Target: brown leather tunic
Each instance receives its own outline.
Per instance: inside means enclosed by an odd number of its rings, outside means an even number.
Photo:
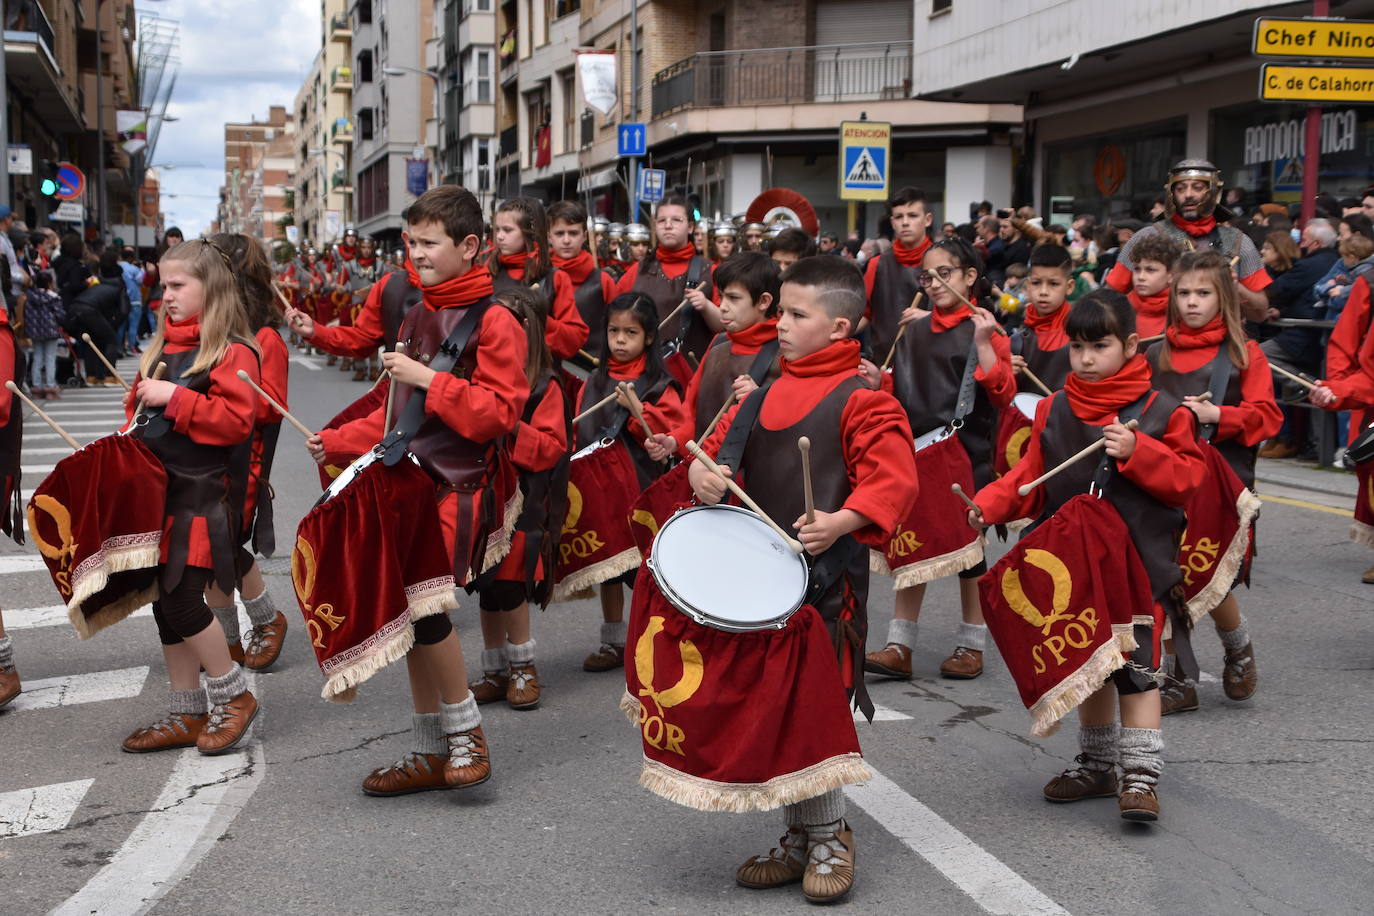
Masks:
[[[649,295],[657,305],[659,322],[664,321],[682,301],[688,278],[695,275],[699,283],[698,288],[709,298],[713,292],[712,276],[709,261],[699,256],[694,256],[683,274],[671,279],[667,277],[656,257],[651,253],[640,264],[633,290]],[[695,310],[689,308],[667,325],[658,338],[659,345],[664,347],[668,342],[679,341],[681,353],[693,353],[699,358],[704,355],[713,335],[704,320]]]
[[[590,354],[598,359],[602,357],[605,346],[605,335],[601,332],[606,320],[605,316],[607,303],[604,298],[601,284],[602,270],[594,267],[583,282],[574,289],[575,304],[581,317],[591,331],[584,349]]]
[[[380,295],[381,307],[381,320],[383,328],[385,349],[389,352],[394,351],[402,323],[411,309],[422,301],[422,290],[410,283],[409,278],[405,271],[392,271],[385,279],[385,284]]]
[[[636,468],[639,486],[641,491],[665,472],[664,465],[649,458],[640,441],[632,441],[626,429],[630,411],[612,402],[582,419],[575,427],[575,449],[581,449],[602,438],[624,437],[629,453]],[[582,411],[615,392],[619,381],[611,378],[607,372],[597,370],[588,377],[582,389],[581,406]],[[673,381],[665,372],[663,377],[651,386],[643,375],[634,381],[635,391],[642,402],[653,403]]]
[[[721,333],[712,343],[702,361],[701,378],[695,410],[694,438],[699,441],[707,425],[730,396],[734,380],[742,375],[750,373],[759,354],[736,354],[732,352],[728,335]],[[780,376],[780,361],[776,345],[771,342],[764,347],[773,350],[773,358],[761,377],[755,377],[754,382],[761,387],[771,380]]]
[[[1167,392],[1179,400],[1186,396],[1195,396],[1210,389],[1214,368],[1219,360],[1225,361],[1228,371],[1224,397],[1218,399],[1217,392],[1213,391],[1212,404],[1235,406],[1241,404],[1241,371],[1233,364],[1223,341],[1214,359],[1190,372],[1182,373],[1175,370],[1164,372],[1157,367],[1162,343],[1157,342],[1150,347],[1145,356],[1152,369],[1152,383],[1157,389]],[[1211,442],[1246,487],[1253,489],[1258,446],[1247,446],[1235,439]],[[1208,423],[1200,429],[1202,437],[1211,440],[1216,426]]]
[[[879,257],[874,273],[874,285],[870,300],[869,348],[875,362],[882,363],[889,351],[899,326],[899,320],[903,311],[910,306],[919,288],[917,277],[919,266],[907,267],[902,265],[895,256],[889,254]]]
[[[1063,388],[1071,370],[1069,357],[1070,349],[1068,345],[1054,350],[1041,350],[1036,332],[1029,328],[1024,328],[1012,338],[1012,352],[1020,355],[1025,359],[1030,370],[1053,391]],[[1018,392],[1041,394],[1045,393],[1023,373],[1017,373]]]

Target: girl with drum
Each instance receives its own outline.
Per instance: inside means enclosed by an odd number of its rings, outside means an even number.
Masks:
[[[552,266],[548,246],[548,226],[543,203],[528,197],[515,197],[504,201],[497,210],[493,220],[492,247],[485,263],[492,275],[494,292],[499,292],[520,287],[537,287],[551,302],[545,337],[549,348],[557,360],[570,359],[586,344],[590,332],[577,309],[573,285],[568,275]]]
[[[505,699],[512,709],[529,710],[539,706],[541,689],[534,663],[535,640],[531,637],[529,603],[532,599],[546,607],[552,590],[559,531],[567,501],[568,449],[571,417],[553,359],[544,340],[548,300],[539,291],[521,288],[498,293],[494,299],[512,310],[525,328],[528,344],[526,375],[532,389],[511,445],[511,459],[519,471],[524,506],[515,524],[510,551],[498,567],[478,580],[478,593],[484,648],[481,654],[483,677],[468,685],[478,705]]]
[[[1154,387],[1178,398],[1197,416],[1203,438],[1208,438],[1244,490],[1239,495],[1243,504],[1252,504],[1258,444],[1278,433],[1284,420],[1277,406],[1269,364],[1258,343],[1246,337],[1230,264],[1220,253],[1209,251],[1184,253],[1177,263],[1165,339],[1153,345],[1145,354],[1154,371]],[[1214,608],[1199,607],[1196,616],[1210,612],[1225,653],[1223,688],[1229,699],[1240,701],[1250,698],[1257,688],[1257,671],[1250,634],[1231,586],[1248,578],[1251,523],[1237,526],[1234,539],[1204,538],[1217,520],[1199,517],[1207,509],[1190,505],[1188,534],[1182,551],[1186,579],[1210,575],[1225,596]],[[1163,714],[1198,709],[1197,687],[1172,655],[1165,656],[1169,678],[1163,689]],[[1207,477],[1206,487],[1228,489],[1225,503],[1235,510],[1237,486],[1227,487],[1224,467]]]
[[[1073,370],[1063,390],[1039,403],[1026,456],[1013,470],[978,492],[968,518],[976,528],[1028,517],[1038,526],[1078,495],[1094,491],[1112,503],[1124,522],[1148,577],[1154,605],[1152,618],[1133,618],[1136,648],[1106,684],[1078,705],[1080,752],[1073,766],[1044,786],[1045,799],[1060,803],[1117,795],[1122,818],[1148,822],[1158,819],[1157,785],[1162,769],[1161,704],[1155,674],[1164,614],[1168,615],[1176,629],[1187,624],[1172,594],[1182,580],[1176,549],[1185,524],[1183,508],[1202,482],[1206,467],[1196,437],[1194,416],[1170,395],[1152,390],[1149,365],[1138,350],[1134,311],[1125,296],[1104,287],[1076,302],[1067,322]],[[1087,444],[1105,440],[1106,459],[1059,465]],[[1058,471],[1041,481],[1046,468]]]
[[[247,474],[243,484],[241,544],[251,544],[253,551],[241,546],[237,554],[239,578],[238,589],[251,623],[246,650],[241,643],[239,617],[231,592],[211,585],[205,594],[210,607],[226,633],[231,656],[250,670],[265,670],[277,660],[283,644],[288,622],[269,594],[254,553],[270,557],[275,550],[270,475],[282,421],[281,415],[266,401],[258,400],[252,437],[247,446]],[[271,286],[271,268],[261,246],[247,235],[222,233],[211,239],[228,253],[234,266],[241,301],[261,355],[261,385],[283,408],[287,406],[289,352],[279,332],[282,321]]]
[[[929,313],[910,309],[901,319],[907,328],[896,344],[891,374],[883,374],[867,361],[862,367],[871,384],[889,385],[906,412],[913,432],[918,437],[917,468],[922,480],[943,482],[926,490],[932,497],[918,500],[887,550],[886,565],[893,573],[898,592],[885,648],[867,655],[865,670],[882,676],[909,679],[926,583],[957,571],[962,613],[954,650],[942,663],[939,671],[946,678],[973,679],[982,674],[987,635],[978,595],[977,580],[986,570],[981,540],[951,526],[938,500],[949,491],[949,467],[961,466],[954,480],[965,488],[986,486],[992,479],[993,440],[999,412],[1012,402],[1016,389],[1010,361],[1010,348],[993,315],[982,305],[992,291],[980,257],[968,243],[958,238],[941,240],[926,249],[918,279],[933,308]]]
[[[644,293],[630,292],[617,296],[607,307],[603,351],[610,357],[589,376],[581,391],[576,413],[582,416],[574,429],[575,449],[610,440],[628,451],[634,476],[610,482],[610,486],[632,491],[630,502],[663,473],[667,466],[649,457],[645,445],[651,434],[676,428],[685,416],[681,391],[664,364],[658,341],[658,313],[654,300]],[[633,568],[599,584],[603,618],[600,647],[583,661],[584,670],[595,672],[612,670],[623,666],[627,627],[624,621],[624,585],[632,585],[635,573]],[[641,410],[646,429],[629,411]],[[588,408],[612,397],[612,401],[588,413]],[[624,528],[633,545],[626,516]],[[620,384],[629,383],[633,398]]]
[[[205,590],[213,583],[226,593],[236,585],[237,534],[242,503],[231,500],[233,452],[252,435],[257,397],[237,376],[241,370],[256,382],[259,378],[259,357],[227,251],[211,240],[191,240],[167,251],[159,265],[164,294],[158,331],[143,356],[138,377],[125,405],[132,418],[139,403],[150,412],[135,421],[135,430],[167,470],[166,512],[157,595],[153,608],[171,684],[169,715],[135,731],[122,743],[123,750],[136,753],[194,746],[203,754],[224,754],[240,742],[259,709],[239,664],[231,658],[224,630],[205,602]],[[159,363],[166,363],[166,379],[151,377]]]
[[[19,402],[8,389],[0,388],[0,530],[18,543],[23,543],[24,524],[20,492],[22,417]],[[23,355],[5,309],[0,307],[0,386],[8,382],[23,384]],[[0,613],[0,707],[5,706],[21,693],[21,683],[13,662],[11,637],[7,635]]]

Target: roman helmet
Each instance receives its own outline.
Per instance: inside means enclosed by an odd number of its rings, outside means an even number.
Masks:
[[[628,242],[650,242],[651,236],[648,227],[640,223],[629,223],[624,230],[624,239]]]
[[[610,223],[606,228],[605,235],[608,240],[613,243],[617,243],[623,240],[625,236],[626,227],[620,223]]]
[[[1171,168],[1165,186],[1165,203],[1166,213],[1170,218],[1176,213],[1176,206],[1173,194],[1173,187],[1178,181],[1200,180],[1208,183],[1211,187],[1211,192],[1198,208],[1200,217],[1211,215],[1217,208],[1221,197],[1223,185],[1219,169],[1208,160],[1198,158],[1182,159]]]
[[[737,230],[733,222],[724,220],[715,223],[711,233],[713,237],[726,237],[735,238],[737,235]]]

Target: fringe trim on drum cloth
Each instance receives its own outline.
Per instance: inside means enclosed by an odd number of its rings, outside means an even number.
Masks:
[[[414,630],[411,621],[411,612],[408,607],[403,613],[385,624],[365,642],[327,660],[321,668],[327,679],[320,695],[331,702],[348,703],[354,700],[358,686],[389,665],[405,656],[414,645]]]
[[[1260,511],[1262,501],[1249,489],[1242,489],[1236,501],[1236,509],[1239,522],[1239,527],[1231,542],[1217,560],[1214,574],[1206,586],[1184,605],[1193,625],[1218,606],[1234,587],[1244,565],[1249,549],[1253,523]],[[1374,546],[1374,530],[1372,530],[1370,546]]]
[[[1124,655],[1131,653],[1138,647],[1138,643],[1134,636],[1134,623],[1132,624],[1112,624],[1111,627],[1117,647]],[[1153,623],[1152,618],[1145,617],[1141,622],[1148,626]]]
[[[624,714],[632,726],[638,726],[642,708],[640,701],[635,698],[628,690],[624,690],[619,700],[618,705],[619,710]]]
[[[1033,523],[1034,519],[1030,518],[1020,518],[1006,523],[1005,527],[1012,533],[1018,533]]]
[[[894,573],[888,565],[885,554],[870,549],[870,572],[892,577],[894,591],[907,588],[958,573],[976,566],[984,557],[985,540],[981,537],[968,545],[946,554],[904,566]]]
[[[406,587],[405,591],[410,619],[413,623],[425,617],[458,609],[460,605],[456,595],[456,584],[452,576],[443,576],[431,580]]]
[[[516,524],[523,509],[523,494],[518,488],[505,505],[502,527],[489,535],[480,574],[492,569],[499,565],[509,553]]]
[[[1132,649],[1136,648],[1134,638],[1121,632],[1117,625],[1112,625],[1115,639],[1100,646],[1078,670],[1047,692],[1028,709],[1031,720],[1031,734],[1036,737],[1047,737],[1056,733],[1061,720],[1102,687],[1107,678],[1126,664],[1122,642],[1128,638]]]
[[[155,567],[159,564],[162,531],[143,533],[117,536],[103,542],[100,549],[77,566],[72,573],[72,596],[68,603],[68,618],[80,639],[88,639],[96,633],[120,621],[142,607],[151,603],[157,596],[156,580],[146,589],[131,594],[88,617],[81,611],[81,603],[105,588],[111,574]]]
[[[741,813],[770,810],[789,804],[794,804],[844,786],[868,781],[873,777],[858,753],[846,753],[828,759],[796,772],[779,776],[762,783],[723,783],[692,776],[645,757],[640,777],[641,786],[669,801],[701,811]]]
[[[1359,521],[1352,521],[1349,534],[1350,540],[1367,547],[1374,547],[1374,527]]]
[[[582,569],[555,585],[552,601],[557,602],[577,599],[577,593],[610,580],[639,567],[642,559],[638,547],[631,547],[605,560]]]

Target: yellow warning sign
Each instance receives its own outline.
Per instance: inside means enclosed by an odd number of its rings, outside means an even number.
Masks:
[[[1318,19],[1292,19],[1260,18],[1255,21],[1252,50],[1258,56],[1337,60],[1374,59],[1374,21]]]
[[[840,124],[839,197],[844,200],[882,201],[888,196],[890,165],[891,124],[886,122],[860,121],[845,121]]]
[[[1352,104],[1374,104],[1374,67],[1266,64],[1261,68],[1260,99],[1270,101],[1329,102]]]

